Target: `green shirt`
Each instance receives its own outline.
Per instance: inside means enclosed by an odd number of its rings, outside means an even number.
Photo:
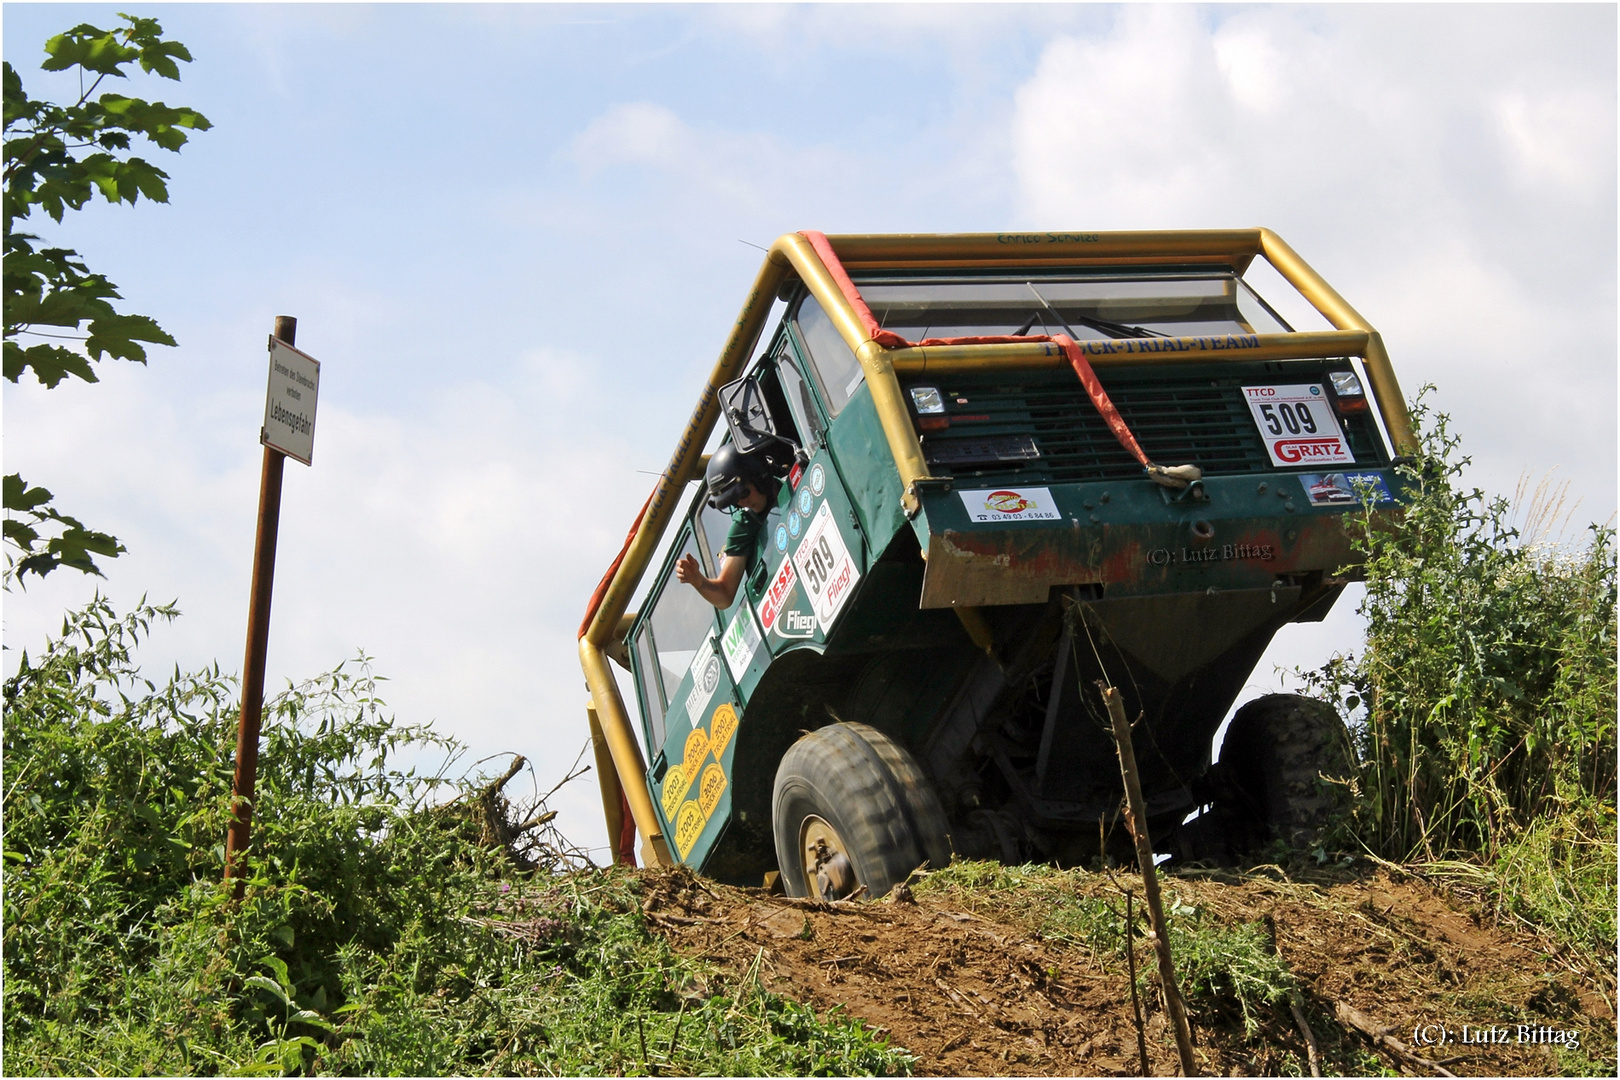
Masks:
[[[758,539],[766,524],[767,515],[743,508],[739,508],[732,512],[732,524],[729,529],[722,550],[722,555],[729,556],[733,555],[746,558],[750,564],[754,561]]]

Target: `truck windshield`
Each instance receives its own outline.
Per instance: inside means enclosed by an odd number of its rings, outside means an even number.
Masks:
[[[1288,328],[1235,273],[1071,278],[891,278],[864,276],[856,279],[857,288],[881,327],[911,339],[1067,333],[1080,340],[1152,335],[1186,336],[1288,332]]]

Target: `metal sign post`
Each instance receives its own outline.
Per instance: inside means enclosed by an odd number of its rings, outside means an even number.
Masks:
[[[232,816],[226,843],[225,880],[235,880],[235,896],[240,899],[244,885],[238,859],[249,843],[256,774],[284,460],[289,455],[307,465],[311,464],[320,363],[293,348],[297,319],[278,315],[270,342],[270,371],[261,441],[264,447],[246,649],[242,673],[242,696],[233,787]]]

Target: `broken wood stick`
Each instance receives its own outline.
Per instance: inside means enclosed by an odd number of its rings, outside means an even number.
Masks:
[[[1126,791],[1126,817],[1134,840],[1157,953],[1161,987],[1172,1023],[1183,1076],[1198,1075],[1192,1048],[1190,1029],[1175,976],[1168,929],[1163,910],[1139,778],[1129,724],[1125,714],[1122,697],[1118,689],[1098,680],[1098,685],[1111,720]]]
[[[1376,1045],[1402,1059],[1432,1070],[1442,1077],[1455,1077],[1439,1063],[1421,1056],[1410,1050],[1397,1039],[1390,1035],[1391,1028],[1377,1024],[1372,1018],[1343,1002],[1335,1002],[1335,1017],[1342,1023],[1359,1031]]]

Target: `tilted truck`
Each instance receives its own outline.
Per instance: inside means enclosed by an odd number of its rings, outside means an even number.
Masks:
[[[668,465],[593,599],[579,637],[609,829],[624,854],[638,831],[647,863],[684,864],[720,880],[756,885],[772,871],[791,895],[882,895],[916,868],[964,857],[1080,863],[1130,839],[1123,833],[1120,773],[1097,682],[1120,687],[1129,716],[1156,851],[1220,860],[1266,839],[1306,839],[1334,798],[1327,779],[1347,761],[1343,725],[1326,705],[1280,694],[1240,708],[1213,763],[1211,741],[1274,634],[1287,623],[1321,620],[1356,571],[1355,531],[1404,502],[1395,462],[1416,450],[1410,419],[1379,333],[1272,231],[1228,231],[859,236],[785,235],[773,244]],[[714,577],[731,517],[707,503],[704,450],[723,417],[723,438],[775,487],[764,531],[730,607],[720,611],[673,574],[685,554]],[[1259,256],[1336,329],[1296,332],[1243,278]],[[610,661],[628,670],[635,700],[624,702]],[[637,611],[627,610],[647,570],[655,571]],[[777,299],[785,311],[767,339],[761,334]]]

